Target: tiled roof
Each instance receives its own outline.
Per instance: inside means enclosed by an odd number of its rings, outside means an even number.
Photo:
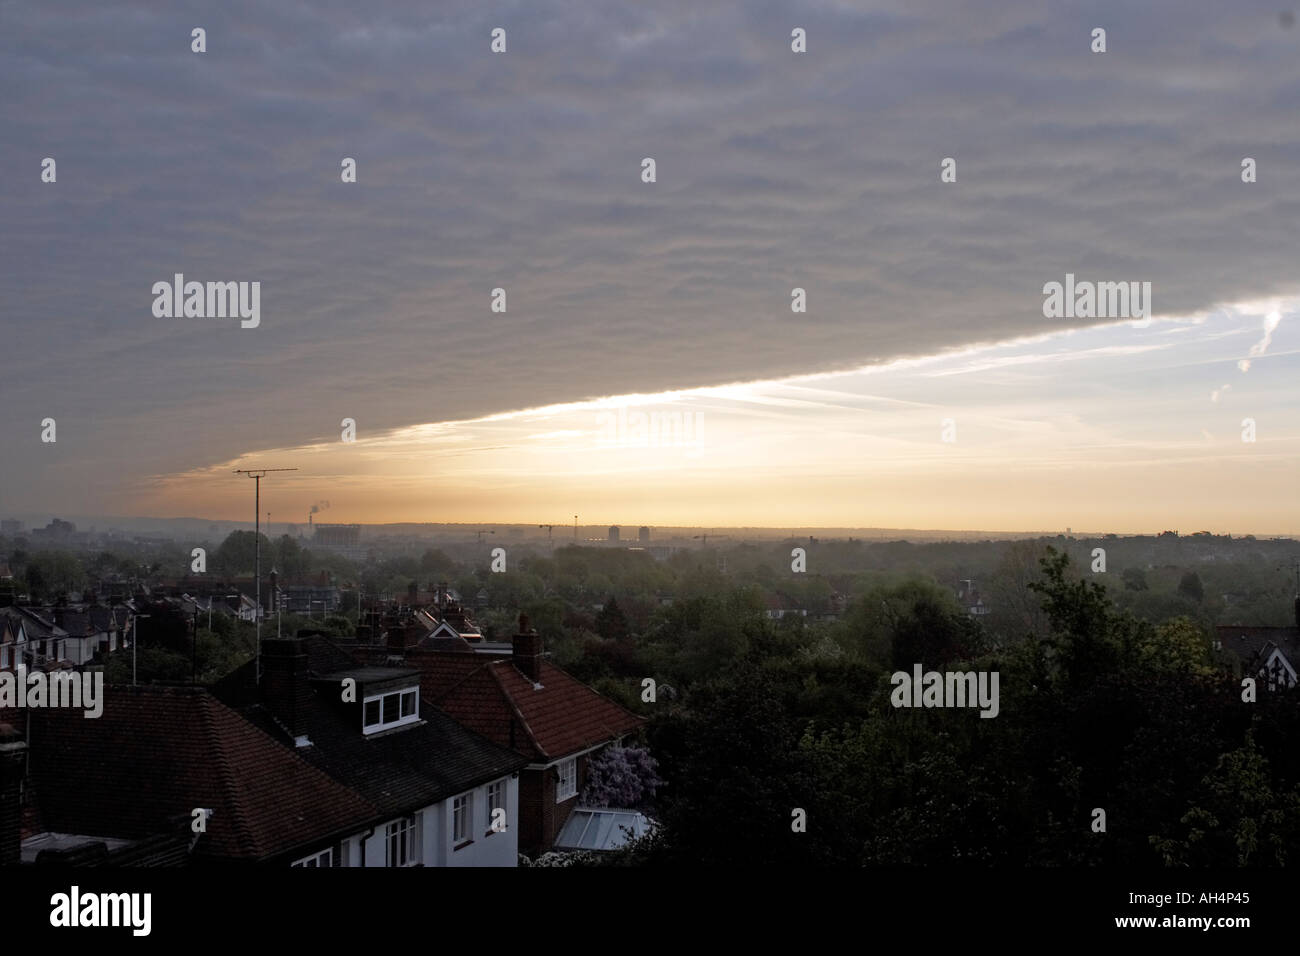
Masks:
[[[29,640],[36,640],[67,637],[67,633],[61,628],[57,626],[45,615],[31,608],[13,606],[2,610],[21,619]]]
[[[72,637],[85,637],[90,631],[90,617],[85,611],[70,609],[64,609],[60,616],[61,621],[60,626]]]
[[[116,625],[114,610],[102,605],[92,605],[87,611],[93,629],[98,632],[104,632],[112,630]]]
[[[344,705],[332,698],[337,687],[315,683],[306,700],[298,731],[310,740],[311,746],[295,750],[298,755],[345,786],[362,795],[388,815],[408,812],[459,794],[481,784],[518,771],[528,762],[512,751],[464,727],[423,700],[420,710],[424,722],[368,735],[362,733],[360,705]],[[327,638],[315,636],[302,639],[309,667],[318,678],[344,670],[376,679],[396,677],[411,668],[360,668]],[[294,746],[291,738],[265,703],[248,707],[245,714],[286,746]]]
[[[1216,633],[1224,648],[1233,652],[1247,664],[1252,663],[1272,645],[1277,646],[1294,666],[1300,665],[1300,626],[1259,626],[1217,625]]]
[[[549,761],[601,744],[638,729],[646,721],[587,686],[548,661],[541,661],[541,689],[515,667],[511,658],[485,658],[463,654],[432,652],[408,655],[407,663],[422,669],[422,687],[428,699],[464,725],[531,758]]]
[[[194,853],[222,859],[261,860],[366,827],[379,819],[376,807],[281,745],[203,690],[191,688],[106,687],[102,716],[89,720],[77,709],[32,710],[31,778],[43,830],[131,838],[154,835],[173,829],[176,818],[189,818],[195,807],[215,809]]]

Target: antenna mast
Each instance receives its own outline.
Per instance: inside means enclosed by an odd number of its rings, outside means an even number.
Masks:
[[[254,615],[256,640],[255,661],[255,684],[260,687],[260,623],[261,617],[260,588],[260,479],[269,473],[280,472],[297,471],[297,468],[269,468],[265,469],[238,469],[233,472],[255,479],[255,580],[256,602]]]

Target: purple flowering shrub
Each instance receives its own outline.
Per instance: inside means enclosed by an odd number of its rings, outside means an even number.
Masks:
[[[587,781],[580,801],[583,806],[640,809],[652,804],[656,789],[664,783],[657,775],[658,764],[646,749],[609,747],[592,758],[588,766]]]

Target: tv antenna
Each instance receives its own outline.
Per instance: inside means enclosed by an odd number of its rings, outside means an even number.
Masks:
[[[256,604],[254,612],[256,641],[255,662],[255,678],[257,686],[260,686],[260,625],[261,617],[260,588],[260,479],[270,473],[279,472],[297,471],[297,468],[266,468],[262,469],[238,469],[233,472],[255,479],[255,576]]]

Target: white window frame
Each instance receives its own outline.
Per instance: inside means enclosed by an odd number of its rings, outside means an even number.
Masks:
[[[487,831],[489,835],[497,831],[493,830],[493,817],[496,809],[505,809],[508,822],[508,795],[507,780],[503,779],[487,785]]]
[[[559,803],[577,796],[577,757],[559,763],[557,767],[556,802]]]
[[[362,709],[363,733],[369,734],[419,721],[419,686],[406,688],[364,697]],[[379,702],[379,721],[372,723],[366,720],[366,711],[369,705],[374,702]],[[394,700],[393,706],[397,708],[398,717],[394,720],[384,721],[384,712],[389,700]],[[405,706],[409,700],[413,702],[409,707]],[[403,714],[409,708],[410,714]]]
[[[340,848],[334,845],[316,853],[290,863],[291,868],[330,868],[342,866]]]
[[[412,867],[422,863],[421,813],[416,814],[387,823],[384,831],[385,867]]]
[[[471,841],[472,837],[473,818],[473,792],[471,791],[452,799],[452,824],[451,831],[453,848]]]

